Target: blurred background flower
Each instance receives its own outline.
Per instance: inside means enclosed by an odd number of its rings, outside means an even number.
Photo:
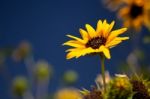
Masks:
[[[12,83],[12,88],[14,95],[19,96],[20,97],[24,95],[28,89],[29,85],[27,79],[25,77],[21,76],[17,76],[16,79],[15,77]]]
[[[150,9],[149,4],[150,6],[150,1],[148,0],[125,0],[125,6],[121,8],[120,9],[118,13],[119,18],[123,19],[123,23],[125,27],[130,27],[132,30],[132,28],[136,30],[136,31],[140,31],[143,25],[147,27],[148,28],[150,28]]]
[[[16,49],[15,48],[12,54],[12,58],[15,60],[13,61],[19,61],[24,59],[30,55],[31,53],[31,49],[32,51],[31,45],[26,41],[22,41],[18,46]]]
[[[46,61],[41,60],[37,62],[36,65],[35,71],[35,75],[38,80],[44,80],[52,77],[53,72],[52,68],[53,67],[49,65]]]
[[[64,83],[69,84],[73,84],[77,82],[78,78],[78,73],[76,71],[72,70],[69,70],[65,72],[63,76],[63,79]]]
[[[124,26],[130,28],[132,30],[136,30],[133,32],[139,32],[143,26],[148,27],[146,28],[150,29],[150,9],[149,4],[150,6],[150,1],[148,0],[104,0],[104,6],[105,4],[107,8],[108,7],[109,10],[113,11],[117,11],[118,14],[117,15],[122,21]]]
[[[81,97],[84,97],[80,94],[79,90],[71,88],[70,89],[68,88],[69,89],[65,88],[67,89],[62,89],[58,91],[55,95],[55,98],[53,99],[84,99]]]

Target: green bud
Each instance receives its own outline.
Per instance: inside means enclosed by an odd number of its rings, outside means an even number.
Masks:
[[[16,77],[13,81],[12,87],[14,94],[16,94],[18,96],[22,96],[26,91],[28,87],[28,83],[26,78],[22,76],[20,76]]]
[[[74,83],[78,80],[78,76],[77,72],[76,72],[72,70],[68,70],[67,73],[66,71],[63,77],[64,82],[68,84],[73,84]]]
[[[37,62],[35,70],[35,74],[38,80],[42,80],[50,78],[52,75],[53,70],[52,69],[51,65],[48,64],[48,62],[41,60]]]
[[[117,74],[115,78],[114,77],[110,83],[109,82],[108,95],[108,99],[128,99],[128,97],[131,97],[132,93],[132,88],[129,78],[125,75]]]

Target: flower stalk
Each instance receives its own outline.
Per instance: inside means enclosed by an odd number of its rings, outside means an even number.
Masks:
[[[105,60],[105,56],[102,54],[100,55],[101,63],[101,70],[103,82],[104,88],[104,92],[106,92],[106,86],[105,73],[105,63],[104,65]]]

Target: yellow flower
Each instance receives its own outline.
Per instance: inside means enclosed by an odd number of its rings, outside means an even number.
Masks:
[[[60,90],[56,93],[55,98],[56,99],[82,99],[82,94],[81,96],[80,92],[75,89],[66,89],[68,88]]]
[[[131,87],[129,80],[129,77],[128,79],[127,75],[116,74],[115,82],[115,86],[119,88],[127,88],[127,90],[130,86]]]
[[[118,35],[123,34],[127,29],[128,28],[123,28],[116,30],[111,31],[113,27],[115,22],[114,21],[110,23],[109,25],[105,19],[103,22],[100,19],[97,24],[97,26],[96,30],[91,26],[88,24],[85,25],[87,31],[83,30],[84,29],[79,29],[79,31],[82,37],[82,39],[71,35],[66,35],[69,37],[73,39],[74,40],[70,40],[64,43],[63,45],[67,45],[72,47],[74,47],[69,49],[65,52],[69,52],[68,53],[66,57],[68,59],[70,59],[74,57],[79,58],[77,57],[83,56],[87,54],[98,53],[103,53],[106,57],[106,58],[110,59],[111,58],[109,49],[115,46],[120,43],[124,40],[130,39],[127,37],[118,37]]]
[[[150,0],[124,0],[125,6],[119,10],[118,16],[122,19],[123,19],[124,23],[123,23],[125,27],[129,27],[133,28],[137,31],[140,31],[142,26],[143,25],[144,25],[149,28],[150,28]]]

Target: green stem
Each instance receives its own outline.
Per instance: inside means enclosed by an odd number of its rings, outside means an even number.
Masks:
[[[104,92],[106,92],[106,87],[105,74],[105,66],[104,62],[105,60],[105,56],[104,55],[100,55],[101,59],[101,71],[103,80],[104,88]]]

